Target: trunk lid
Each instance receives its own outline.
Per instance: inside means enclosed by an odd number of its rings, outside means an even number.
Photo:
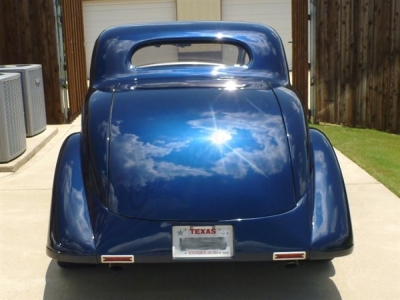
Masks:
[[[254,218],[280,214],[293,209],[296,205],[291,163],[286,134],[280,109],[272,89],[249,89],[225,90],[217,88],[158,88],[156,89],[138,89],[116,92],[111,115],[111,132],[109,154],[109,172],[108,205],[112,212],[125,216],[139,219],[181,221],[209,221]]]

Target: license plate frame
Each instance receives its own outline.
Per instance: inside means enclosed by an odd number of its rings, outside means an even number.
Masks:
[[[212,226],[172,226],[172,251],[173,259],[207,259],[230,258],[234,256],[233,237],[233,226],[229,225],[216,225]]]

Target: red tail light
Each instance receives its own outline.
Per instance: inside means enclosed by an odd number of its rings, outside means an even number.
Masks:
[[[134,263],[134,256],[132,255],[102,255],[101,258],[101,262],[104,263]]]
[[[303,252],[275,252],[273,255],[273,260],[305,260],[306,258],[306,254],[303,250]]]

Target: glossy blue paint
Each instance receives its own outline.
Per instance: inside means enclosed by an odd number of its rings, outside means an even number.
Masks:
[[[340,168],[335,154],[329,141],[324,134],[314,129],[310,131],[313,146],[314,168],[314,180],[315,188],[313,221],[312,248],[314,255],[312,258],[318,258],[331,251],[333,252],[343,250],[347,254],[352,251],[353,245],[353,235],[350,214],[346,192]]]
[[[300,199],[306,191],[310,181],[311,161],[307,122],[302,108],[302,104],[293,90],[286,86],[284,87],[278,87],[274,88],[274,92],[279,101],[286,130],[293,170],[293,178],[295,186],[297,199]]]
[[[108,92],[92,90],[88,94],[82,114],[82,133],[84,157],[87,158],[84,160],[85,168],[88,173],[86,180],[91,180],[90,187],[94,186],[95,192],[97,194],[105,196],[107,191],[108,181],[108,166],[110,127],[109,123],[112,98],[112,94]]]
[[[100,35],[93,53],[90,88],[82,111],[82,132],[68,137],[61,150],[55,173],[47,254],[58,261],[86,263],[101,263],[100,255],[115,254],[135,255],[135,262],[172,262],[172,225],[232,225],[234,233],[234,256],[228,260],[246,261],[257,260],[272,260],[273,252],[306,251],[306,259],[328,259],[352,253],[353,241],[350,216],[343,179],[332,147],[322,134],[308,128],[299,99],[290,87],[285,56],[279,36],[271,28],[255,24],[217,22],[175,23],[170,24],[132,25],[111,28]],[[149,41],[186,41],[228,42],[240,44],[249,51],[251,59],[247,66],[229,67],[210,65],[175,65],[140,68],[131,65],[130,58],[135,49]]]
[[[258,76],[268,80],[269,84],[284,85],[289,83],[289,76],[283,47],[279,35],[271,28],[263,25],[247,23],[217,22],[174,22],[172,23],[160,23],[148,25],[128,25],[111,28],[100,34],[95,46],[91,64],[90,85],[95,88],[102,88],[113,83],[118,83],[123,79],[141,78],[145,79],[164,78],[189,78],[195,75],[208,77],[211,75],[216,78],[220,76]],[[208,66],[198,67],[194,69],[180,66],[172,66],[168,69],[164,68],[135,68],[131,63],[131,57],[135,50],[148,43],[153,43],[157,41],[161,43],[185,41],[196,41],[237,43],[248,49],[252,60],[247,66],[241,67]]]
[[[84,256],[92,254],[95,248],[94,241],[85,190],[81,166],[81,135],[77,133],[68,137],[61,148],[54,179],[50,223],[50,228],[47,246],[48,250],[57,254],[65,253],[74,256]]]
[[[304,250],[309,252],[309,238],[311,230],[311,225],[309,221],[308,199],[304,198],[295,209],[282,215],[262,218],[239,220],[223,220],[212,222],[190,222],[191,225],[217,225],[228,224],[234,226],[235,238],[235,255],[234,260],[271,260],[274,251],[293,251]],[[103,221],[100,227],[95,227],[94,232],[96,239],[97,252],[103,254],[134,254],[136,262],[147,261],[173,261],[171,253],[171,234],[173,225],[186,225],[188,222],[168,221],[155,221],[141,220],[123,217],[109,212],[104,207],[99,205],[96,214]],[[282,226],[283,222],[291,226]]]
[[[284,213],[294,208],[296,204],[288,143],[280,109],[272,89],[257,90],[244,88],[235,91],[212,88],[171,88],[165,89],[146,90],[140,89],[117,92],[114,97],[111,121],[112,130],[110,142],[109,209],[118,214],[142,219],[161,220],[211,221],[262,217]],[[226,141],[215,141],[215,135],[226,134]]]

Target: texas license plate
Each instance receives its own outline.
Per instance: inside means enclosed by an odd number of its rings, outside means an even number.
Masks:
[[[225,258],[233,256],[233,227],[229,225],[219,225],[215,226],[173,226],[172,232],[173,242],[172,248],[173,254],[173,258],[185,258],[189,259],[194,258]]]

